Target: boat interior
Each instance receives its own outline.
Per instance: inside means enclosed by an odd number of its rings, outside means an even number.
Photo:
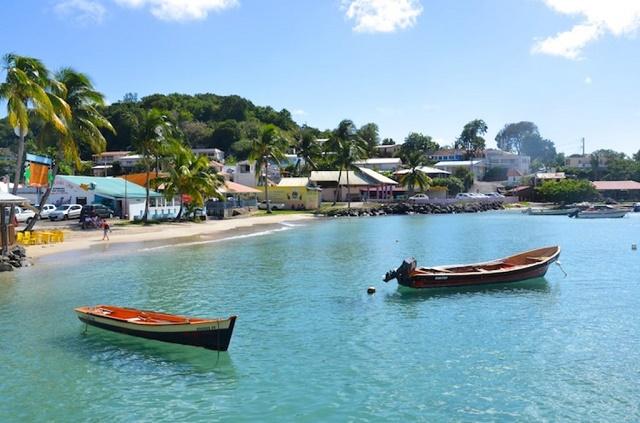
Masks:
[[[132,323],[147,324],[177,324],[200,323],[210,321],[213,319],[192,318],[148,311],[111,306],[106,306],[103,305],[94,307],[82,307],[77,310],[86,313],[118,320],[125,321]]]
[[[486,273],[504,271],[533,265],[547,261],[559,253],[559,247],[553,246],[529,251],[505,258],[489,262],[465,265],[438,266],[434,267],[423,267],[415,269],[413,274],[417,275],[422,274],[444,274],[475,273]]]

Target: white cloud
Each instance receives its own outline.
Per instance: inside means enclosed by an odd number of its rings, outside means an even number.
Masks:
[[[307,114],[307,112],[301,109],[297,109],[295,110],[294,110],[290,113],[294,116],[306,116]]]
[[[64,0],[57,3],[54,7],[55,13],[64,18],[71,18],[80,24],[101,23],[106,13],[106,9],[100,2],[91,0]]]
[[[148,7],[153,15],[159,19],[170,21],[179,21],[202,20],[207,18],[209,12],[215,12],[220,11],[237,6],[239,4],[238,0],[115,0],[118,4],[129,7],[137,8]]]
[[[342,5],[346,12],[346,17],[351,20],[355,21],[354,31],[359,32],[394,32],[399,29],[405,29],[414,26],[423,9],[419,0],[342,0]]]
[[[591,85],[593,82],[592,78],[589,76],[587,76],[586,78],[585,76],[584,83],[587,85]]]
[[[547,54],[575,60],[580,59],[583,48],[589,43],[608,33],[618,37],[634,34],[640,27],[640,0],[543,0],[547,6],[559,13],[572,16],[581,16],[583,21],[567,31],[561,32],[555,35],[536,42],[532,49],[533,53]]]

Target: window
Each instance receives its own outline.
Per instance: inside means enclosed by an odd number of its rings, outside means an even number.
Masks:
[[[250,165],[246,164],[241,164],[240,166],[239,164],[239,169],[240,173],[249,173],[250,171]]]

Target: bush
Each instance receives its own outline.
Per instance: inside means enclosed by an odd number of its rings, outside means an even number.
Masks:
[[[453,176],[460,179],[462,181],[465,191],[468,191],[474,183],[474,175],[468,168],[461,167],[454,170]]]
[[[592,200],[598,198],[598,192],[590,181],[586,180],[577,180],[568,179],[559,181],[548,181],[536,188],[536,193],[539,198],[544,201],[548,201],[558,203],[564,202],[569,203]]]
[[[465,187],[462,181],[458,177],[453,176],[446,178],[434,178],[432,181],[432,189],[439,187],[443,187],[447,189],[448,194],[454,196],[459,193],[463,191]]]

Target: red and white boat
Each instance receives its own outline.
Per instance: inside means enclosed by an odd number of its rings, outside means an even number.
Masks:
[[[545,275],[550,264],[557,260],[560,254],[560,247],[552,246],[523,252],[509,257],[488,262],[472,264],[439,266],[431,267],[417,267],[415,258],[406,259],[398,269],[387,272],[384,278],[385,283],[396,278],[400,285],[412,288],[439,288],[472,286],[518,282],[541,277]]]
[[[145,310],[106,305],[78,307],[75,311],[78,317],[83,323],[107,330],[160,341],[200,347],[212,350],[226,351],[229,345],[237,316],[219,319],[188,317]]]

